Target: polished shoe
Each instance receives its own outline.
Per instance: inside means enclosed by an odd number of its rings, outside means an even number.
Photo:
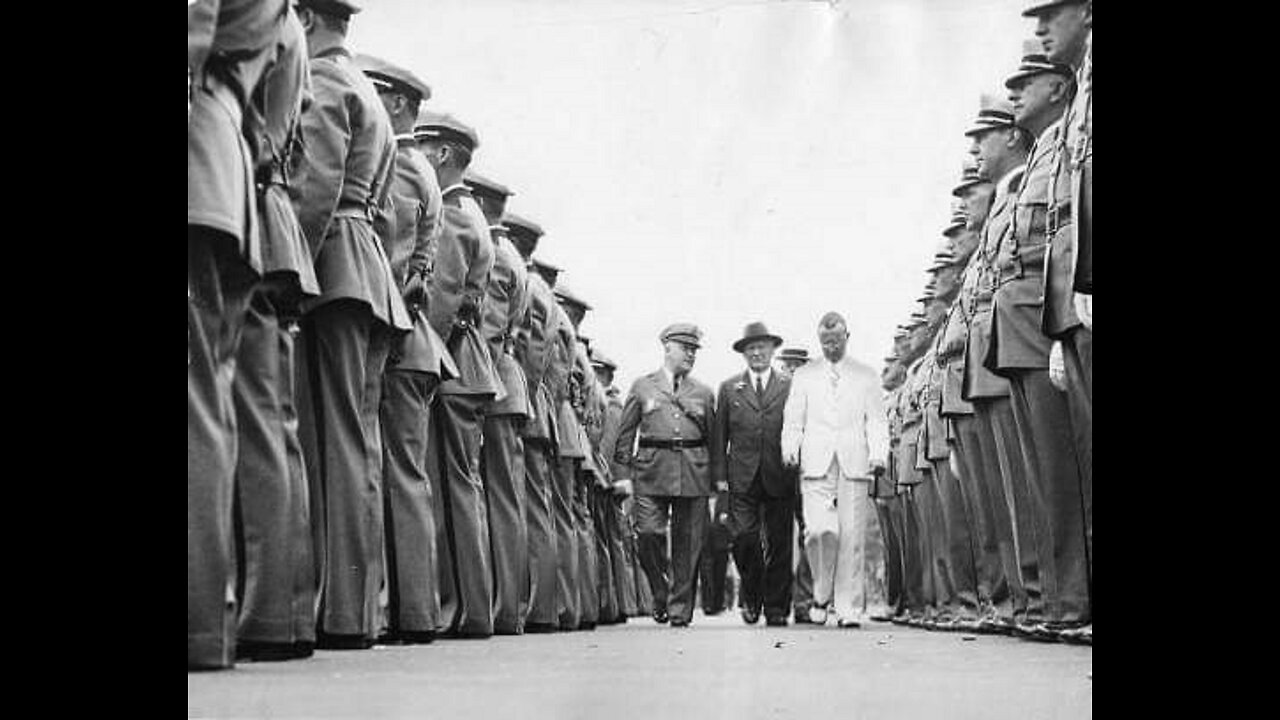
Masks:
[[[307,657],[312,654],[310,647],[304,650],[303,643],[281,643],[267,642],[241,641],[237,642],[235,655],[236,661],[261,662],[279,662]]]
[[[384,633],[378,637],[377,644],[386,645],[406,645],[429,644],[435,641],[435,633],[432,631],[390,631]]]
[[[375,642],[373,638],[357,634],[350,635],[346,634],[335,634],[319,633],[316,642],[316,648],[324,650],[364,650],[373,647]]]
[[[893,622],[894,615],[883,613],[877,613],[869,616],[869,619],[874,622],[885,623]]]
[[[813,622],[810,616],[809,610],[805,609],[796,609],[793,613],[793,617],[795,624],[812,624]]]
[[[771,627],[784,627],[788,625],[788,619],[786,615],[766,616],[766,626]]]
[[[842,628],[855,629],[861,627],[861,623],[859,620],[852,618],[839,618],[837,621],[837,627]]]
[[[757,623],[760,617],[760,612],[758,609],[750,608],[744,608],[741,612],[741,616],[744,622],[749,625],[753,625]]]
[[[558,625],[554,623],[526,623],[524,629],[526,634],[544,634],[555,633],[559,631]]]
[[[669,620],[669,616],[666,610],[660,609],[654,609],[652,616],[655,621],[660,624],[666,624]]]
[[[1058,642],[1058,633],[1043,623],[1031,622],[1017,623],[1013,628],[1013,635],[1021,639],[1030,640],[1040,642]]]
[[[670,626],[674,628],[679,627],[688,627],[692,619],[680,617],[672,617],[670,620]]]
[[[1061,641],[1069,644],[1092,645],[1092,623],[1082,626],[1066,628],[1059,631],[1059,638]]]

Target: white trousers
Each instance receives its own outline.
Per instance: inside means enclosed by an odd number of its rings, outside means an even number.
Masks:
[[[813,575],[813,605],[830,607],[838,618],[861,619],[864,613],[864,548],[869,516],[875,511],[868,496],[868,480],[844,476],[837,460],[834,456],[825,477],[802,477],[801,490],[806,529],[805,550]]]

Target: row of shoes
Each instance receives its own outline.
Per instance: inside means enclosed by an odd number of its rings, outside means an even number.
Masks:
[[[896,625],[919,628],[934,631],[1015,636],[1023,639],[1041,642],[1057,642],[1092,646],[1092,625],[1043,622],[1032,623],[1018,622],[989,613],[979,618],[965,618],[930,612],[921,613],[907,610],[888,617],[875,617],[876,621],[884,619]]]

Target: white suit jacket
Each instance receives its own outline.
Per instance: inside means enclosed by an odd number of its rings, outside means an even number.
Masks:
[[[869,461],[874,458],[887,465],[888,445],[888,429],[879,377],[871,368],[846,356],[835,366],[837,377],[833,380],[832,365],[824,358],[813,359],[795,371],[784,411],[782,446],[784,459],[798,450],[803,477],[825,477],[833,456],[837,458],[843,474],[850,477],[869,477]]]

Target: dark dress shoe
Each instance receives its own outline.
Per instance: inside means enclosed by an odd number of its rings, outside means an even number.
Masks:
[[[541,634],[554,633],[559,631],[558,625],[553,623],[526,623],[524,630],[526,634]]]
[[[319,633],[317,638],[316,647],[325,650],[363,650],[371,648],[374,644],[374,639],[358,634],[351,635]]]
[[[655,609],[652,616],[655,621],[660,624],[666,624],[669,620],[669,616],[666,610],[662,609]]]
[[[808,609],[796,609],[793,613],[794,622],[797,624],[812,624]]]
[[[691,620],[687,618],[679,617],[671,617],[670,620],[670,624],[672,628],[679,627],[689,627]]]
[[[773,615],[766,617],[766,626],[771,627],[784,627],[788,625],[788,619],[786,615]]]
[[[753,625],[757,623],[760,617],[760,611],[752,608],[745,608],[741,611],[741,615],[744,622],[749,625]]]
[[[269,642],[239,641],[236,646],[236,660],[254,662],[276,662],[302,658],[311,654],[304,655],[300,653],[299,643],[279,643]]]

